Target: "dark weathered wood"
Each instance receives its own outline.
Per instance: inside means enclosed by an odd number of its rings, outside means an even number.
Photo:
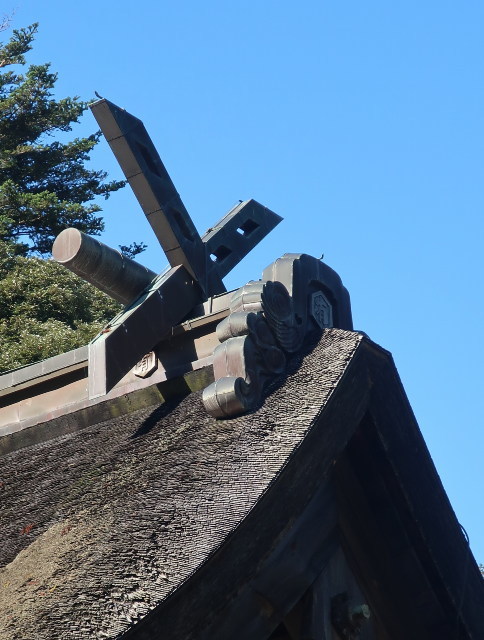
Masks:
[[[307,293],[313,286],[315,290],[321,289],[329,299],[333,309],[333,326],[344,329],[353,330],[353,325],[349,293],[343,285],[340,276],[325,263],[306,254],[287,253],[264,269],[262,279],[269,281],[277,281],[283,283],[293,300],[294,305],[303,322],[309,313],[307,298]],[[301,286],[304,282],[305,287]]]
[[[256,201],[252,199],[240,203],[230,211],[210,229],[206,233],[202,238],[208,255],[212,257],[213,263],[212,268],[217,271],[218,277],[223,278],[271,231],[281,222],[282,218]]]
[[[410,515],[407,522],[415,550],[439,598],[446,615],[445,624],[451,637],[479,639],[484,636],[484,619],[481,613],[484,594],[484,584],[479,570],[427,449],[395,368],[388,359],[382,367],[375,370],[375,383],[371,406],[371,415],[376,426],[386,464],[391,470],[390,477],[393,481],[394,489]],[[444,633],[440,627],[435,633]]]
[[[198,282],[206,298],[226,290],[221,279],[281,221],[281,217],[253,200],[242,202],[232,209],[201,238],[141,120],[135,117],[107,100],[103,99],[92,104],[91,109],[114,154],[118,161],[172,267],[183,265]]]
[[[222,281],[212,266],[204,245],[166,169],[141,120],[135,117],[107,100],[101,100],[91,105],[91,109],[115,156],[119,163],[172,267],[183,265],[186,269],[199,283],[206,297],[225,291]]]
[[[173,326],[179,323],[200,300],[201,296],[200,289],[182,265],[158,277],[147,292],[119,315],[89,345],[89,397],[94,398],[104,395],[137,363],[141,356],[149,351],[159,342],[169,334]]]
[[[231,421],[217,421],[207,416],[194,393],[177,404],[123,416],[51,442],[46,442],[2,457],[2,531],[6,532],[0,554],[3,565],[2,585],[14,581],[2,590],[0,628],[6,637],[18,635],[24,640],[54,640],[75,636],[81,640],[104,634],[106,638],[192,640],[266,640],[281,623],[294,636],[302,597],[324,570],[330,598],[346,588],[369,599],[374,635],[362,633],[362,640],[439,639],[480,640],[484,636],[483,585],[472,557],[467,568],[467,601],[462,606],[460,636],[449,635],[456,627],[467,548],[412,416],[389,355],[358,334],[333,329],[325,332],[313,352],[292,359],[287,377],[258,411]],[[28,560],[30,572],[43,571],[43,587],[30,584],[22,570]],[[416,584],[416,597],[398,590]]]
[[[339,511],[339,519],[346,553],[364,591],[368,594],[370,607],[376,622],[388,640],[428,640],[428,636],[417,615],[410,596],[401,580],[396,580],[392,568],[391,557],[388,552],[384,537],[375,524],[373,515],[366,504],[364,495],[358,481],[355,477],[345,456],[341,455],[335,467],[334,476],[337,492]]]
[[[130,304],[152,281],[156,277],[156,273],[125,256],[119,251],[113,249],[102,243],[97,239],[89,236],[74,228],[67,228],[57,236],[52,249],[52,255],[55,260],[98,288],[108,295],[124,305]]]
[[[331,327],[352,329],[351,312],[348,294],[336,273],[316,258],[303,254],[286,254],[264,269],[263,280],[251,281],[236,291],[231,298],[230,305],[231,314],[217,328],[217,334],[221,344],[216,347],[213,354],[214,382],[203,391],[203,402],[209,414],[220,419],[239,415],[257,407],[267,386],[284,371],[287,354],[296,352],[317,333]],[[342,320],[344,324],[333,324],[333,315],[336,323]]]
[[[217,629],[219,619],[225,620],[226,607],[235,601],[241,581],[251,575],[276,545],[279,536],[304,510],[331,464],[331,451],[326,451],[323,432],[318,435],[319,445],[304,450],[313,462],[310,466],[293,461],[272,499],[266,491],[313,424],[313,418],[333,393],[362,337],[338,331],[326,334],[317,352],[292,364],[284,387],[275,390],[267,405],[255,414],[224,423],[207,416],[196,393],[181,402],[112,419],[74,434],[2,457],[2,479],[8,482],[2,491],[0,517],[5,544],[0,545],[0,563],[10,563],[2,577],[5,583],[21,570],[21,563],[11,562],[23,548],[22,559],[33,559],[45,551],[50,559],[44,569],[47,588],[59,585],[44,598],[32,592],[33,586],[17,587],[13,581],[0,600],[0,627],[7,637],[13,623],[23,640],[54,640],[75,635],[83,640],[103,631],[109,638],[120,637],[130,626],[169,638],[200,638],[204,626]],[[324,362],[325,376],[313,382],[311,395],[298,399],[286,390],[306,387],[311,372]],[[248,588],[241,595],[258,611],[266,611],[263,598]],[[309,582],[321,567],[301,564]],[[289,556],[291,563],[305,551],[298,543]],[[324,529],[317,530],[322,550],[327,542]],[[35,521],[32,532],[21,535],[18,530]],[[28,605],[30,618],[16,618]],[[150,629],[139,622],[144,618],[155,626]],[[354,409],[352,405],[342,419],[350,419]],[[2,617],[6,607],[14,622]],[[170,601],[181,608],[164,609]],[[247,527],[239,525],[254,514]],[[316,547],[315,564],[322,559]],[[330,517],[321,525],[331,527]]]
[[[300,636],[300,640],[328,640],[325,630],[325,615],[327,615],[328,601],[328,594],[325,588],[323,572],[314,582],[302,600],[301,632]]]
[[[318,498],[314,498],[314,510],[319,505],[319,517],[309,509],[303,511],[311,496],[326,490],[324,480],[333,464],[335,452],[344,449],[349,431],[362,419],[369,397],[369,389],[366,384],[352,384],[357,380],[367,380],[366,361],[358,349],[352,357],[351,371],[343,396],[332,395],[318,424],[311,429],[298,448],[298,455],[289,461],[272,488],[256,506],[242,525],[233,533],[224,546],[200,571],[196,580],[189,581],[126,635],[126,639],[147,640],[157,634],[175,639],[220,640],[265,639],[297,602],[321,572],[337,545],[336,535],[327,536],[328,528],[332,530],[332,517]],[[344,350],[337,349],[325,375],[317,384],[324,386],[340,365]],[[293,420],[302,410],[303,400],[286,394],[283,401],[294,408]],[[290,532],[282,534],[291,523],[295,530],[294,546],[287,546]],[[253,424],[257,414],[229,421],[233,428],[243,419]],[[276,537],[285,543],[270,555]],[[268,557],[267,565],[261,566],[261,558]],[[352,334],[358,344],[363,337]],[[277,415],[272,418],[279,423],[281,416]]]
[[[140,204],[172,268],[182,266],[196,283],[201,296],[190,295],[183,302],[184,289],[180,289],[173,298],[166,296],[160,318],[149,316],[154,310],[152,300],[143,296],[133,301],[134,295],[145,288],[139,286],[140,274],[142,283],[146,285],[144,268],[134,263],[127,263],[133,273],[127,277],[117,253],[88,238],[85,243],[96,251],[86,251],[88,259],[93,252],[95,260],[85,260],[69,251],[66,266],[72,269],[76,260],[82,263],[80,272],[89,280],[123,302],[138,307],[151,307],[138,310],[136,323],[130,311],[130,337],[125,341],[120,330],[105,340],[102,333],[91,344],[89,350],[89,397],[95,398],[109,390],[138,361],[166,335],[165,319],[172,316],[177,323],[191,311],[198,302],[225,291],[222,279],[255,245],[281,221],[280,217],[253,200],[246,201],[234,208],[201,238],[141,120],[105,99],[101,99],[91,105],[91,109]],[[68,237],[64,245],[62,235],[55,241],[57,249],[65,245],[70,249],[71,237],[80,233],[73,229],[64,232]],[[157,340],[150,343],[143,338],[153,333],[152,329],[157,323],[164,329],[156,331]],[[185,309],[182,317],[177,311],[178,307]],[[122,318],[123,331],[128,325]],[[112,331],[108,326],[104,331]]]
[[[386,555],[387,559],[385,566],[388,582],[392,581],[394,575],[400,575],[399,587],[403,589],[416,613],[410,616],[424,628],[423,636],[427,637],[436,634],[443,639],[448,638],[453,640],[454,634],[452,627],[446,620],[448,616],[448,607],[442,599],[442,594],[434,571],[422,551],[421,539],[415,522],[414,515],[408,508],[398,485],[398,481],[386,457],[372,420],[368,417],[355,435],[347,450],[358,485],[364,491],[367,505],[373,522],[381,537],[384,548],[382,555]]]

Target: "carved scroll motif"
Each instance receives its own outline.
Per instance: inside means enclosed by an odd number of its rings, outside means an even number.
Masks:
[[[286,355],[298,351],[309,333],[333,326],[352,330],[349,297],[336,273],[318,260],[304,254],[287,254],[265,269],[263,280],[250,282],[233,294],[230,305],[231,314],[217,326],[217,337],[221,343],[214,351],[214,382],[203,391],[203,402],[209,414],[218,418],[232,417],[246,412],[258,406],[265,388],[275,377],[285,371]],[[335,318],[341,319],[339,325],[333,324]]]

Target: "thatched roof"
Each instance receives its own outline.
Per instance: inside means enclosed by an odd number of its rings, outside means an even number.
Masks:
[[[335,462],[368,411],[372,387],[381,395],[385,383],[392,389],[400,416],[394,435],[385,436],[389,459],[400,458],[400,479],[405,482],[405,470],[417,461],[422,467],[415,470],[415,483],[422,472],[435,494],[431,507],[445,524],[457,558],[442,569],[442,580],[451,600],[459,584],[451,584],[455,564],[467,552],[457,524],[406,402],[389,355],[360,334],[335,329],[326,331],[314,349],[291,360],[286,378],[279,381],[259,410],[236,419],[218,421],[206,415],[199,393],[128,414],[4,455],[0,468],[0,524],[2,543],[0,550],[0,639],[42,640],[134,637],[151,638],[155,629],[165,638],[227,638],[220,626],[240,590],[286,526],[297,518],[319,487],[330,479]],[[435,537],[431,523],[418,520],[426,508],[426,490],[422,490],[413,513],[430,546]],[[476,624],[470,603],[460,610],[470,629]],[[441,567],[446,550],[432,549],[436,567]],[[483,593],[479,586],[473,596],[482,603]],[[471,580],[477,581],[474,563],[470,568]],[[406,495],[418,496],[412,483]]]

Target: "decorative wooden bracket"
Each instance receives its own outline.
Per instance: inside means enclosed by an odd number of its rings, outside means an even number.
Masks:
[[[252,281],[234,293],[230,306],[231,314],[217,326],[217,336],[221,344],[215,348],[213,365],[215,381],[203,391],[203,402],[209,414],[218,418],[232,417],[246,412],[258,406],[263,393],[269,382],[285,370],[286,356],[299,350],[308,336],[325,328],[336,327],[353,330],[349,295],[337,274],[319,260],[305,254],[286,254],[264,269],[262,281]]]

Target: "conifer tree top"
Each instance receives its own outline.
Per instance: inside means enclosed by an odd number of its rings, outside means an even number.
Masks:
[[[58,76],[50,70],[50,64],[31,65],[26,68],[25,56],[31,48],[38,26],[34,23],[28,27],[14,31],[8,41],[0,46],[0,240],[16,243],[19,253],[42,255],[50,253],[53,240],[64,228],[73,226],[89,234],[100,234],[104,225],[99,213],[102,208],[92,200],[100,195],[106,198],[123,185],[123,181],[106,181],[106,172],[86,168],[90,152],[99,140],[99,133],[62,143],[53,138],[58,132],[71,132],[73,124],[77,123],[89,104],[75,96],[56,100],[53,90]]]

